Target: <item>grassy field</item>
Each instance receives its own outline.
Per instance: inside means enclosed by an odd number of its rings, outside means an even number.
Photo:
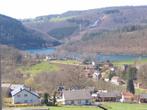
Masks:
[[[73,60],[54,60],[50,62],[55,63],[64,64],[73,65],[79,65],[81,63],[79,61]]]
[[[109,110],[147,110],[147,104],[135,104],[121,103],[104,103],[104,104],[108,109]]]
[[[109,110],[147,110],[147,104],[134,104],[120,103],[104,103],[104,106]],[[96,107],[92,107],[86,106],[88,107],[84,106],[65,106],[63,107],[50,107],[50,109],[48,110],[102,110],[100,108]]]
[[[125,64],[131,65],[129,64],[136,64],[134,63],[138,64],[142,64],[147,63],[147,59],[142,59],[140,60],[136,60],[138,61],[133,60],[119,61],[112,62],[113,64],[117,66],[121,66]]]
[[[37,64],[36,64],[29,67],[24,67],[20,68],[20,71],[23,71],[23,73],[36,74],[46,72],[54,72],[59,71],[60,67],[58,65],[47,62],[42,62]]]
[[[103,103],[103,106],[109,110],[147,110],[147,104],[136,104],[122,103]],[[22,106],[22,110],[24,109],[26,110],[33,109],[35,110],[35,108],[37,109],[42,108],[49,108],[49,110],[103,110],[99,108],[94,106],[66,106],[52,107],[40,107],[42,106],[38,107],[23,107]],[[15,108],[6,108],[8,109],[3,109],[6,110],[15,110]],[[21,110],[21,108],[19,109],[20,110]]]
[[[84,106],[83,106],[65,106],[61,107],[49,107],[49,110],[101,110],[96,107]]]
[[[48,21],[53,22],[59,22],[67,20],[72,18],[76,16],[69,16],[67,17],[58,17],[52,18]]]
[[[147,110],[147,104],[134,104],[120,103],[104,103],[103,105],[109,110]],[[62,107],[49,107],[49,110],[103,110],[97,107],[83,106],[66,106]]]
[[[147,93],[147,90],[145,89],[138,88],[136,89],[135,90],[135,94],[138,94]]]

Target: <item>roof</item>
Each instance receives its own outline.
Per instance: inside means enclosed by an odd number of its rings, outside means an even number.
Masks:
[[[142,94],[141,93],[140,98],[147,99],[147,94]]]
[[[92,99],[92,97],[89,90],[83,89],[81,90],[75,90],[63,91],[64,99],[67,100],[73,100],[86,99]]]
[[[35,92],[30,90],[30,89],[23,86],[24,87],[19,87],[15,89],[11,92],[11,95],[14,96],[19,93],[23,91],[26,91],[32,94],[33,95],[38,96],[36,97],[41,97]]]
[[[98,97],[121,97],[121,94],[118,92],[100,92],[99,94],[98,92]]]
[[[113,76],[111,80],[120,80],[120,77],[116,76]]]
[[[12,84],[11,86],[10,84],[10,89],[13,90],[17,88],[23,88],[24,86],[25,85],[17,84]]]

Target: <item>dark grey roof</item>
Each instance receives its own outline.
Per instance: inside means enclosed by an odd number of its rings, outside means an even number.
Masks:
[[[147,94],[142,94],[141,93],[140,98],[144,98],[147,99]]]
[[[99,94],[98,92],[98,97],[121,97],[121,93],[117,92],[100,92]]]
[[[88,90],[82,89],[84,90],[73,90],[67,91],[63,91],[64,99],[67,100],[73,100],[86,99],[92,99],[92,97],[89,90]]]
[[[36,97],[41,97],[35,92],[28,89],[30,88],[27,88],[23,86],[24,87],[19,88],[19,87],[15,89],[11,92],[11,95],[14,96],[22,91],[26,91],[32,94],[33,95],[38,96]]]

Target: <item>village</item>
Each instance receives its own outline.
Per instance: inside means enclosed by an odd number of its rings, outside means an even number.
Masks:
[[[122,91],[112,90],[102,89],[98,89],[93,86],[88,86],[85,88],[73,87],[75,88],[65,88],[64,85],[60,85],[57,89],[52,96],[49,96],[50,93],[43,92],[33,89],[30,85],[29,87],[23,84],[17,84],[3,83],[1,87],[7,91],[7,97],[4,97],[4,105],[10,107],[16,107],[16,106],[20,107],[26,106],[24,107],[31,106],[45,106],[43,105],[52,106],[64,105],[77,106],[98,106],[105,102],[122,103],[134,103],[139,104],[143,103],[143,104],[147,103],[147,92],[138,93],[136,94],[131,92],[126,89],[121,90]],[[102,80],[105,82],[113,84],[111,85],[120,86],[126,88],[127,84],[127,81],[120,77],[117,72],[120,71],[127,72],[130,66],[134,68],[134,65],[123,65],[118,67],[114,65],[108,59],[107,61],[99,63],[92,61],[91,62],[87,61],[83,62],[79,64],[72,64],[70,65],[82,66],[84,69],[84,76],[89,79],[91,79],[94,81]],[[145,84],[140,84],[142,83],[136,82],[133,78],[133,83],[135,90],[140,89],[146,91]],[[51,62],[55,62],[58,60],[45,58],[43,61]],[[139,69],[138,65],[137,67],[136,65],[135,70]],[[68,59],[64,60],[64,62],[68,60]],[[136,76],[132,76],[135,77],[136,79]],[[66,64],[69,65],[71,64]]]

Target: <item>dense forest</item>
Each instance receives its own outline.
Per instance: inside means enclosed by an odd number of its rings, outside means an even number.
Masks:
[[[35,30],[30,29],[26,27],[19,21],[15,19],[2,15],[0,15],[0,44],[4,44],[7,45],[21,49],[37,48],[41,48],[46,47],[59,45],[61,43],[51,37],[47,35],[42,33]]]
[[[92,52],[96,53],[98,52],[105,53],[109,53],[140,54],[145,54],[147,53],[146,46],[146,40],[147,16],[145,12],[147,11],[147,7],[145,6],[128,6],[124,7],[112,7],[97,9],[88,10],[80,11],[69,11],[62,14],[55,15],[41,16],[34,19],[25,19],[21,21],[24,25],[48,34],[56,39],[60,40],[64,44],[62,47],[62,44],[60,50],[64,51],[73,52]]]

